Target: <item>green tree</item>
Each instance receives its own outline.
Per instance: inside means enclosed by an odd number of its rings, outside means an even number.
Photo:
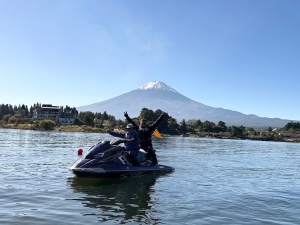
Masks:
[[[202,130],[206,132],[214,132],[216,125],[214,123],[207,120],[203,122],[202,126]]]
[[[56,122],[52,120],[39,120],[34,123],[34,127],[39,128],[37,129],[49,130],[53,130],[56,125]]]
[[[142,118],[147,120],[148,122],[149,123],[150,123],[156,120],[155,117],[153,110],[148,109],[146,108],[142,108],[142,110],[141,110],[139,118],[142,119]]]
[[[230,133],[231,131],[232,135],[237,136],[242,136],[245,130],[245,127],[241,126],[239,127],[235,126],[231,126],[230,129]]]
[[[27,105],[25,107],[24,114],[25,112],[25,117],[28,118],[29,116],[29,111]]]
[[[109,117],[106,111],[104,111],[101,117],[102,120],[108,120],[109,118]]]
[[[226,123],[222,121],[219,121],[218,124],[219,127],[221,127],[225,128],[226,127]]]
[[[292,121],[288,123],[284,126],[283,130],[287,131],[291,129],[296,130],[300,130],[300,123],[298,122],[296,123]]]
[[[171,117],[168,119],[168,127],[169,129],[168,130],[172,132],[170,133],[172,133],[176,132],[179,127],[179,126],[176,119]]]
[[[295,129],[293,128],[291,128],[286,131],[289,133],[295,133]]]
[[[196,120],[196,121],[194,125],[195,128],[201,129],[202,125],[202,123],[200,119]]]
[[[34,114],[33,110],[34,112],[34,107],[31,106],[29,110],[29,115],[27,116],[32,117],[33,117],[33,112]]]
[[[76,117],[73,122],[73,125],[78,125],[79,126],[84,124]]]
[[[8,114],[3,116],[3,120],[6,122],[8,122],[10,117],[11,117],[11,114]]]
[[[184,118],[180,124],[180,131],[184,133],[187,131],[187,126],[185,120]]]
[[[123,121],[119,119],[119,120],[116,121],[116,125],[118,129],[121,129],[125,127],[126,123]]]
[[[102,120],[102,114],[97,112],[96,111],[95,116],[98,120]]]
[[[13,124],[15,124],[17,120],[17,117],[13,116],[11,116],[8,121],[8,123]]]
[[[93,126],[94,124],[94,114],[90,112],[88,113],[86,113],[83,119],[84,124],[88,126]]]
[[[96,125],[98,125],[98,119],[96,118],[93,119],[93,124]]]
[[[226,123],[222,121],[219,121],[217,126],[218,132],[226,132],[227,130]]]

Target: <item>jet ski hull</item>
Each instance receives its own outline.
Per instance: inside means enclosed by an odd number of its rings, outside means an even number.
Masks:
[[[90,148],[90,149],[85,156],[80,156],[68,169],[72,172],[78,177],[110,178],[122,177],[133,176],[143,174],[151,173],[155,173],[170,172],[175,170],[172,167],[163,165],[151,165],[152,161],[147,159],[145,151],[141,150],[138,153],[137,158],[142,166],[132,166],[132,165],[128,156],[128,152],[124,152],[124,148],[117,145],[113,145],[108,141],[102,141],[97,144]]]
[[[96,168],[75,168],[69,167],[69,170],[73,172],[77,177],[103,178],[117,178],[133,176],[144,174],[163,173],[171,172],[175,169],[169,166],[161,165],[157,164],[159,165],[155,165],[146,167],[139,166],[121,165],[103,165],[102,167]]]

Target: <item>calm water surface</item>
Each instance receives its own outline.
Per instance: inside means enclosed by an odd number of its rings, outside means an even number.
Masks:
[[[160,163],[175,167],[175,172],[164,175],[145,175],[131,178],[110,180],[75,178],[66,168],[77,159],[77,149],[82,148],[86,151],[94,144],[101,140],[112,140],[108,134],[97,134],[29,131],[4,129],[0,129],[0,224],[146,224],[285,224],[300,224],[300,143],[285,143],[210,139],[179,137],[170,137],[154,141]]]

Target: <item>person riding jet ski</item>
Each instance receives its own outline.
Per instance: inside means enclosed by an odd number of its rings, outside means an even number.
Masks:
[[[128,122],[132,124],[138,132],[139,133],[140,143],[140,148],[146,151],[148,153],[147,154],[151,160],[153,165],[154,165],[158,164],[157,157],[153,148],[152,143],[152,138],[151,140],[152,134],[156,129],[159,124],[162,120],[165,114],[163,112],[160,116],[151,126],[147,125],[147,121],[145,119],[141,119],[140,122],[140,126],[139,126],[131,119],[126,111],[125,113],[124,111],[124,115]]]
[[[140,147],[140,143],[139,134],[135,131],[134,127],[130,122],[126,127],[126,133],[124,134],[117,133],[110,131],[107,132],[110,134],[116,137],[122,138],[121,140],[117,140],[119,144],[120,143],[124,143],[124,146],[125,150],[129,152],[129,158],[134,166],[140,166],[140,163],[138,162],[137,155],[139,151]]]

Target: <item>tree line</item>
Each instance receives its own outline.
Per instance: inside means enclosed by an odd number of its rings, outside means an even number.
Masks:
[[[283,128],[283,130],[288,132],[293,133],[299,131],[300,131],[300,123],[298,122],[290,122],[286,124]]]
[[[21,106],[20,104],[17,106],[13,106],[10,104],[1,104],[0,107],[0,120],[6,120],[4,121],[8,122],[8,120],[11,116],[27,118],[31,118],[32,117],[34,108],[31,106],[28,110],[28,106],[23,104]]]
[[[36,108],[41,108],[41,103],[36,103],[32,105],[34,106],[30,106],[30,108],[26,105],[22,104],[22,105],[19,104],[18,106],[9,104],[1,104],[0,107],[0,124],[7,123],[13,123],[11,124],[20,123],[30,123],[33,116],[34,110]],[[60,107],[62,113],[62,117],[65,113],[69,113],[69,112],[73,113],[77,115],[79,113],[78,112],[75,107],[71,107],[67,105],[65,107],[61,106]]]
[[[138,117],[133,119],[138,125],[140,119],[143,118],[147,120],[149,124],[153,124],[162,113],[166,114],[158,127],[159,131],[166,134],[184,134],[188,133],[200,136],[205,136],[210,135],[218,137],[224,135],[225,133],[235,137],[255,139],[262,139],[261,134],[252,128],[247,128],[243,126],[226,126],[226,122],[220,121],[216,124],[213,122],[206,120],[202,122],[200,119],[187,121],[184,119],[179,122],[167,113],[159,109],[154,111],[147,108],[142,108]],[[110,115],[105,111],[102,113],[98,112],[94,113],[89,111],[78,113],[75,107],[65,106],[67,107],[60,106],[63,113],[72,111],[76,116],[72,125],[83,126],[88,126],[103,129],[124,129],[127,124],[127,121],[119,119],[117,120],[114,115]],[[15,124],[26,123],[33,123],[32,118],[34,109],[41,107],[41,103],[37,103],[30,107],[23,105],[13,106],[9,104],[0,104],[0,125],[7,123]],[[282,128],[283,131],[292,132],[300,131],[300,126],[299,122],[295,123],[291,121]],[[281,140],[282,138],[277,133],[273,132],[271,126],[268,129],[268,134],[263,136],[266,140]],[[50,129],[58,125],[53,121],[49,122],[39,121],[36,126],[39,127],[46,127]]]

